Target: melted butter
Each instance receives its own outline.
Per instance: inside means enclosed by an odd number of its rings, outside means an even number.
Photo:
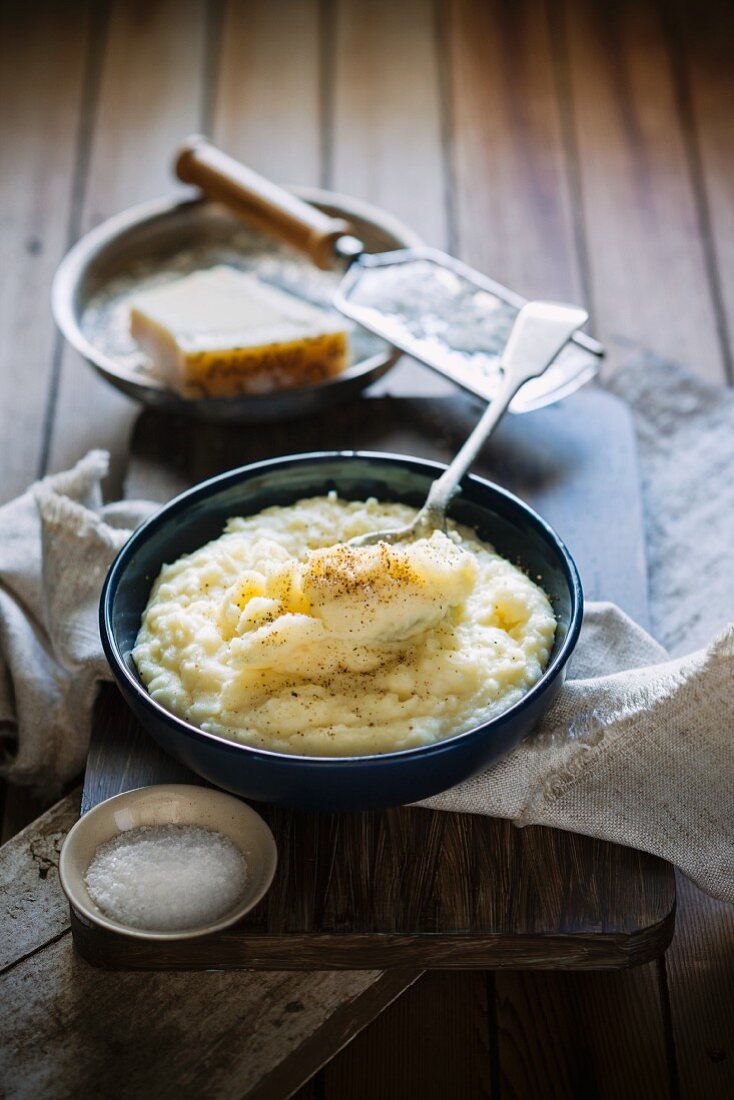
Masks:
[[[462,603],[472,591],[478,573],[475,558],[439,531],[430,538],[392,547],[385,543],[363,547],[340,544],[310,552],[305,561],[292,559],[263,566],[264,571],[248,571],[225,593],[220,618],[224,636],[252,642],[248,656],[247,646],[240,647],[243,661],[263,667],[276,667],[291,655],[295,646],[332,641],[364,646],[406,641],[436,626],[452,608]]]
[[[316,551],[310,557],[304,579],[304,590],[314,610],[332,636],[369,644],[405,640],[423,632],[440,622],[452,607],[464,601],[471,591],[477,576],[477,568],[472,555],[458,547],[441,532],[435,532],[430,539],[392,546],[385,543],[362,547],[343,545]]]

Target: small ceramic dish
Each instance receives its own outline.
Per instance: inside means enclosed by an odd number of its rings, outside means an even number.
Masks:
[[[263,898],[272,883],[277,864],[277,848],[270,829],[261,817],[245,803],[224,792],[193,785],[162,784],[121,793],[99,804],[83,816],[70,831],[62,847],[59,866],[61,885],[72,907],[84,918],[110,931],[145,940],[170,941],[198,937],[219,931],[237,922]],[[107,916],[91,899],[85,883],[85,875],[99,846],[127,830],[142,826],[197,825],[220,832],[234,843],[243,854],[247,867],[246,891],[236,905],[210,924],[170,932],[150,931],[126,925]]]

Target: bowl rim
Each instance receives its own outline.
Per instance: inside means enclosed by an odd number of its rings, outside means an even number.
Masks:
[[[219,205],[195,191],[169,194],[144,201],[112,215],[80,237],[63,256],[54,273],[51,286],[51,310],[55,324],[67,342],[105,378],[173,398],[181,398],[170,386],[152,376],[142,376],[92,344],[82,329],[81,319],[74,307],[74,299],[82,279],[97,255],[107,246],[142,226],[191,210]],[[373,224],[380,231],[395,239],[398,248],[415,248],[424,244],[419,235],[394,216],[369,203],[342,193],[315,187],[290,185],[285,188],[315,206],[343,208],[346,217],[351,215]],[[384,363],[388,371],[404,353],[384,340],[385,349],[349,366],[337,379],[343,382],[360,378]],[[328,379],[299,390],[316,390],[333,386],[335,379]],[[272,395],[252,394],[245,396],[256,405]],[[230,398],[208,398],[209,401],[229,403]]]
[[[99,607],[99,629],[106,658],[117,679],[123,681],[148,711],[187,736],[212,742],[223,748],[315,768],[355,766],[440,755],[449,746],[475,739],[504,724],[532,704],[565,667],[577,643],[582,624],[584,601],[578,569],[564,542],[547,521],[519,497],[493,482],[474,474],[466,474],[462,484],[472,483],[499,496],[527,515],[558,554],[570,590],[571,610],[568,630],[559,650],[549,662],[536,683],[514,704],[486,721],[432,743],[389,752],[344,756],[312,756],[281,752],[233,740],[201,729],[170,711],[152,698],[137,677],[132,674],[118,645],[112,626],[112,608],[118,587],[131,557],[148,538],[189,505],[212,495],[214,489],[223,489],[269,470],[311,463],[318,465],[339,459],[384,460],[389,465],[407,465],[421,472],[437,475],[446,469],[446,464],[414,456],[363,450],[338,450],[307,452],[257,461],[211,477],[180,493],[137,527],[114,559],[104,580]]]
[[[104,929],[130,938],[164,942],[200,938],[224,930],[239,921],[261,901],[271,888],[278,866],[278,847],[270,827],[261,815],[245,800],[220,788],[191,783],[162,783],[132,788],[106,798],[81,815],[65,837],[59,856],[59,881],[65,896],[76,913],[86,920]],[[91,906],[76,893],[69,867],[75,842],[113,804],[153,795],[153,793],[174,795],[178,794],[196,800],[213,797],[220,802],[226,799],[237,805],[237,813],[250,820],[257,819],[257,828],[261,830],[268,859],[268,866],[258,887],[252,894],[248,893],[240,904],[235,904],[220,917],[209,923],[169,932],[144,929],[126,924],[108,916],[92,902]],[[120,835],[127,830],[120,829],[116,835]]]

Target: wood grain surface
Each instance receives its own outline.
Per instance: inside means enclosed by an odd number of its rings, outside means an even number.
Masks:
[[[410,1082],[410,1096],[430,1098],[437,1097],[475,1098],[489,1096],[492,1082],[492,1056],[488,1011],[492,988],[481,971],[429,972],[417,981],[364,1032],[350,1045],[348,1057],[337,1057],[324,1068],[319,1081],[324,1096],[345,1098],[358,1095],[376,1098],[400,1096],[400,1086],[396,1084],[396,1069],[410,1060],[413,1070]],[[416,1048],[425,1052],[422,1058],[413,1058]]]
[[[450,248],[447,140],[442,94],[444,77],[441,52],[437,39],[439,17],[434,4],[419,0],[371,0],[338,0],[330,6],[325,31],[325,77],[328,93],[323,102],[324,186],[379,204],[410,226],[426,243],[442,249]],[[389,376],[377,383],[372,392],[399,395],[451,395],[455,390],[449,381],[404,356]]]
[[[125,207],[177,189],[170,170],[171,155],[182,135],[203,126],[203,79],[206,62],[206,5],[204,0],[158,0],[153,4],[118,2],[110,4],[96,45],[98,62],[105,61],[95,76],[96,102],[88,120],[80,154],[85,178],[79,192],[74,233],[78,236]],[[112,498],[119,495],[129,435],[138,410],[135,404],[102,381],[72,348],[65,345],[51,399],[53,417],[47,451],[48,470],[66,469],[93,447],[105,447],[113,457],[107,490]]]
[[[78,160],[88,92],[89,52],[93,26],[91,5],[78,5],[75,20],[71,22],[61,6],[48,3],[38,14],[45,22],[45,34],[39,35],[32,19],[16,5],[3,5],[0,11],[0,108],[4,146],[12,151],[13,169],[0,175],[0,244],[3,256],[13,265],[13,278],[5,278],[0,299],[0,369],[2,373],[0,436],[3,458],[0,498],[3,502],[22,492],[38,474],[44,462],[48,390],[57,369],[61,346],[47,307],[52,273],[78,232],[76,212],[81,181]],[[42,134],[53,135],[55,140],[43,142]]]
[[[731,186],[732,156],[731,125],[734,115],[734,6],[709,0],[703,3],[691,0],[681,1],[663,10],[667,18],[666,29],[670,42],[677,108],[684,134],[692,182],[696,197],[701,237],[711,295],[716,310],[716,326],[721,346],[724,372],[730,383],[734,383],[734,197]]]
[[[85,964],[71,949],[68,904],[59,885],[58,860],[64,837],[78,817],[79,791],[75,791],[0,849],[0,918],[4,932],[0,954],[0,1086],[4,1095],[28,1098],[69,1096],[93,1088],[93,1095],[111,1097],[126,1095],[254,1097],[288,1096],[414,980],[415,972],[385,975],[368,971],[344,973],[217,975],[106,975]],[[164,1053],[176,1049],[175,1073]],[[191,1042],[190,1021],[196,1020],[196,1042]]]
[[[441,115],[441,77],[435,35],[435,11],[422,0],[404,0],[399,5],[387,0],[374,0],[368,6],[360,0],[337,0],[333,10],[333,42],[330,122],[332,150],[325,181],[328,187],[377,203],[410,225],[427,243],[443,249],[448,245],[446,186]]]
[[[449,64],[452,111],[455,246],[462,259],[495,276],[528,297],[555,295],[561,300],[582,301],[584,294],[574,228],[576,198],[565,150],[562,112],[556,93],[555,48],[545,10],[533,0],[512,4],[499,0],[478,4],[470,0],[452,0],[448,7],[450,53]],[[518,241],[527,241],[527,247],[518,247]]]
[[[563,20],[566,41],[564,53],[576,148],[590,276],[590,299],[600,338],[610,347],[609,369],[613,369],[623,356],[641,345],[690,364],[712,380],[721,376],[722,356],[696,201],[669,63],[669,54],[657,5],[629,0],[567,0]],[[670,301],[685,302],[685,309],[671,310]]]
[[[0,172],[0,251],[13,276],[4,278],[0,295],[0,447],[2,455],[0,502],[13,498],[45,470],[52,413],[52,398],[62,351],[62,338],[55,331],[48,307],[51,280],[57,265],[77,234],[77,214],[83,175],[80,159],[93,82],[94,67],[91,56],[100,21],[91,4],[77,3],[73,21],[60,6],[46,1],[34,12],[15,4],[0,5],[0,121],[5,149],[12,150],[12,170]],[[23,788],[0,789],[2,812],[1,840],[10,838],[46,808],[44,801]],[[41,19],[46,33],[37,33]],[[45,141],[43,135],[54,135],[55,140]]]
[[[161,53],[141,49],[133,28],[146,24],[154,40],[171,5],[124,0],[64,4],[29,0],[2,6],[0,123],[8,156],[2,179],[2,243],[9,272],[1,287],[0,433],[4,456],[0,493],[7,500],[48,464],[63,464],[93,441],[112,447],[118,481],[123,469],[132,414],[80,364],[72,386],[62,378],[63,425],[54,423],[61,341],[54,336],[47,306],[51,274],[60,254],[94,212],[84,193],[96,189],[102,215],[165,188],[168,151],[147,144],[146,132],[165,140],[175,95],[183,105],[200,102],[199,120],[181,125],[207,128],[239,155],[286,181],[339,183],[332,168],[351,173],[349,186],[411,219],[412,199],[422,227],[446,224],[447,244],[524,291],[583,298],[613,352],[606,369],[640,344],[672,355],[707,377],[733,380],[734,242],[731,7],[718,0],[649,0],[619,5],[588,0],[427,1],[410,5],[421,31],[391,23],[391,67],[386,75],[380,6],[327,0],[288,4],[233,0],[204,2],[203,26],[195,4],[179,4]],[[509,1097],[572,1095],[727,1097],[734,1091],[732,913],[679,878],[677,930],[663,967],[653,965],[617,974],[502,974],[487,977],[485,999],[476,994],[482,975],[460,987],[448,971],[423,979],[381,1019],[310,1084],[303,1100],[374,1099],[377,1084],[384,1100],[414,1095],[417,1081],[424,1100],[451,1095]],[[47,1024],[82,971],[43,970],[44,947],[36,969],[6,1010]],[[178,975],[156,976],[161,1026],[148,1056],[173,1073],[199,1023],[174,1021]],[[421,138],[411,148],[431,166],[436,132],[441,131],[441,195],[434,176],[407,191],[377,130],[409,134],[408,103]],[[60,1040],[48,1044],[28,1030],[19,1067],[32,1075],[26,1094],[62,1095],[69,1063]],[[463,1070],[435,1033],[436,1001],[465,1022],[455,1041],[467,1052]],[[4,837],[38,813],[40,803],[13,789],[5,796]],[[356,79],[334,56],[336,39],[377,82],[371,94],[346,84]],[[155,978],[150,975],[102,975],[123,1001]],[[236,1004],[237,974],[206,988]],[[237,1062],[226,1061],[219,1089],[236,1089]],[[106,1080],[109,1096],[124,1091],[127,1067],[121,1061],[117,1081]],[[101,164],[89,174],[96,148],[110,150],[110,172]],[[403,365],[384,380],[401,393]],[[156,72],[155,56],[165,57],[168,73]],[[193,1077],[186,1092],[194,1096],[203,1078]],[[123,1030],[130,1025],[123,1012],[112,1021]],[[433,54],[436,68],[416,71]],[[390,100],[380,83],[390,78]],[[11,1084],[20,1092],[23,1072]]]
[[[213,78],[212,137],[231,154],[278,183],[322,185],[323,108],[321,78],[321,24],[318,0],[279,0],[277,8],[268,0],[244,4],[236,0],[227,0],[222,9],[219,60]],[[275,131],[281,136],[277,142],[271,139]]]

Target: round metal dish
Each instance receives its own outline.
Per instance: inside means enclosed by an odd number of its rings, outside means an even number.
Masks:
[[[141,356],[127,333],[125,297],[147,282],[162,281],[161,270],[172,276],[221,261],[258,272],[270,281],[300,293],[318,303],[328,305],[341,275],[316,271],[308,259],[243,223],[217,204],[195,198],[164,198],[139,205],[109,219],[84,236],[68,253],[57,270],[52,287],[52,309],[56,323],[67,340],[109,383],[138,401],[175,413],[207,420],[254,422],[284,420],[310,414],[345,400],[379,378],[395,364],[401,352],[361,329],[353,337],[354,360],[342,375],[313,386],[267,394],[185,400],[146,370]],[[402,223],[370,205],[342,195],[311,188],[293,188],[296,194],[330,214],[348,219],[371,253],[421,245],[420,239]]]

